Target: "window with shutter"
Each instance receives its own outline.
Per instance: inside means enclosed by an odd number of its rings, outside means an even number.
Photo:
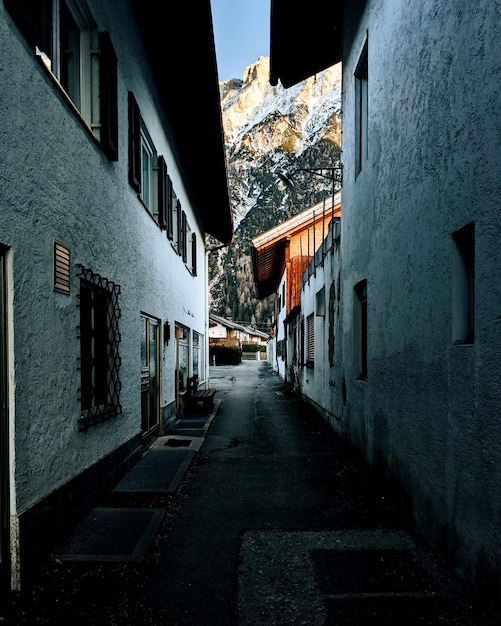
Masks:
[[[143,203],[155,220],[159,223],[159,207],[161,203],[161,197],[159,193],[159,170],[159,160],[156,150],[143,119],[137,102],[132,92],[129,92],[128,99],[129,129],[129,181]]]
[[[182,217],[183,213],[181,203],[179,199],[177,199],[176,204],[176,222],[177,232],[176,245],[176,249],[179,255],[183,254],[182,253],[182,232],[183,234],[182,225]]]
[[[117,160],[118,156],[117,68],[117,60],[108,32],[98,33],[96,24],[84,0],[5,0],[5,6],[22,34],[29,44],[45,69],[78,111],[82,120],[101,144],[104,152],[110,160]]]
[[[167,174],[166,205],[167,231],[167,235],[170,240],[174,239],[173,238],[174,227],[173,226],[174,222],[173,211],[173,191],[172,182],[169,176]]]
[[[140,147],[141,149],[140,132],[140,111],[133,93],[129,91],[128,98],[128,107],[129,129],[128,141],[129,153],[129,161],[128,165],[129,175],[129,181],[133,188],[138,192],[140,191],[141,181],[141,175],[140,170],[141,166]]]
[[[182,213],[181,242],[182,244],[181,249],[182,258],[185,263],[187,262],[187,248],[188,250],[187,241],[188,237],[187,224],[186,215],[184,211]]]
[[[169,184],[168,180],[167,167],[164,157],[159,155],[158,162],[158,222],[162,230],[167,230],[168,197],[168,188]]]

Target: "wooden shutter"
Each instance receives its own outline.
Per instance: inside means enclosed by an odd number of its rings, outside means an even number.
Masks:
[[[52,58],[53,54],[51,42],[52,18],[52,0],[4,0],[4,4],[19,29],[30,45],[34,48],[37,46],[43,52]]]
[[[118,161],[118,102],[117,79],[117,59],[108,31],[99,32],[99,44],[100,56],[99,60],[100,106],[100,139],[104,152],[111,161]]]
[[[168,193],[168,188],[169,184],[168,180],[167,167],[164,157],[159,155],[158,160],[158,222],[162,230],[167,230]]]
[[[192,233],[192,239],[191,243],[192,249],[192,266],[191,271],[192,269],[192,275],[195,276],[197,275],[197,240],[196,233]]]
[[[141,147],[140,130],[140,111],[133,93],[129,91],[128,99],[129,133],[129,182],[137,192],[140,192],[141,184],[141,158],[140,151]]]
[[[310,314],[307,318],[307,363],[313,363],[314,361],[314,314]]]
[[[177,222],[177,251],[180,256],[182,253],[182,212],[181,203],[178,199],[176,204]]]
[[[187,226],[186,215],[184,211],[182,212],[181,239],[181,251],[183,260],[186,264],[187,260]]]
[[[173,230],[174,218],[173,213],[174,209],[173,204],[173,191],[172,182],[169,176],[167,174],[166,205],[167,203],[166,210],[167,232],[168,239],[172,240],[174,235]]]

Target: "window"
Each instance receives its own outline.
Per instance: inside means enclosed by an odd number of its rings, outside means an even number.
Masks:
[[[314,362],[315,350],[315,342],[314,325],[315,321],[314,317],[314,312],[306,317],[307,335],[306,339],[307,341],[306,352],[307,356],[306,363],[307,365],[312,366]]]
[[[204,336],[196,331],[193,331],[193,375],[197,375],[200,382],[205,379],[205,374],[204,347]]]
[[[475,303],[474,292],[475,270],[475,225],[473,221],[452,234],[455,245],[453,251],[452,286],[452,339],[455,344],[472,344],[474,340],[474,307]]]
[[[355,165],[357,174],[361,171],[367,158],[368,144],[368,40],[366,39],[364,46],[355,70],[355,138],[356,142],[355,157]]]
[[[145,128],[141,127],[141,182],[141,199],[152,214],[158,219],[158,214],[155,193],[156,171],[156,155],[150,138]]]
[[[119,353],[120,334],[119,329],[120,310],[118,302],[120,287],[79,264],[80,291],[79,296],[80,318],[80,368],[81,384],[80,388],[81,414],[80,428],[85,428],[91,424],[99,422],[121,413],[120,396],[121,385],[119,375],[121,361]]]
[[[99,32],[84,0],[6,0],[5,5],[23,35],[50,74],[70,99],[110,160],[116,161],[118,157],[117,63],[116,57],[108,32]]]
[[[325,317],[325,287],[322,287],[316,294],[316,315],[320,317]]]
[[[364,380],[367,379],[367,361],[368,339],[367,295],[367,281],[363,280],[356,285],[354,291],[355,293],[353,311],[353,329],[354,351],[354,365],[358,379]]]
[[[176,366],[177,373],[178,389],[181,391],[187,389],[187,380],[189,373],[189,358],[190,354],[189,347],[189,328],[179,323],[176,323],[175,328],[175,333],[177,344],[177,368]]]
[[[159,208],[165,200],[165,195],[168,191],[165,180],[163,178],[166,174],[165,161],[158,158],[152,140],[141,116],[139,107],[132,92],[129,92],[128,100],[129,112],[129,181],[143,203],[157,223],[161,223]]]

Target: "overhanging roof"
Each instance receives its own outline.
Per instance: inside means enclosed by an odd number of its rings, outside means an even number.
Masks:
[[[251,240],[251,258],[255,285],[258,298],[263,299],[276,292],[285,268],[286,258],[286,251],[292,238],[299,233],[303,232],[310,225],[325,219],[325,206],[331,206],[332,196],[307,209],[272,228]],[[334,215],[328,210],[328,218],[340,215],[341,205],[341,192],[334,194],[335,211]]]
[[[342,57],[342,24],[344,0],[309,0],[306,6],[293,4],[288,0],[271,0],[270,63],[270,85],[277,85],[279,81],[287,88],[341,61]]]
[[[233,219],[230,202],[217,68],[210,1],[180,2],[169,8],[165,20],[159,16],[159,3],[155,0],[132,0],[137,22],[143,28],[145,40],[154,72],[154,79],[159,91],[169,137],[190,201],[206,232],[225,245],[233,241]]]
[[[258,248],[251,246],[251,257],[255,283],[257,294],[259,299],[263,299],[273,294],[276,290],[285,267],[285,253],[289,239],[285,235],[284,237],[264,247]]]

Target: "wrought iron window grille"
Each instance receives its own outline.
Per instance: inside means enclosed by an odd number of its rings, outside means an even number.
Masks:
[[[121,360],[119,349],[121,338],[119,323],[121,312],[119,304],[120,286],[80,264],[77,267],[80,286],[78,298],[80,313],[79,338],[80,342],[80,389],[81,415],[78,428],[82,430],[92,425],[103,421],[122,413],[120,401],[121,382],[119,375]]]

